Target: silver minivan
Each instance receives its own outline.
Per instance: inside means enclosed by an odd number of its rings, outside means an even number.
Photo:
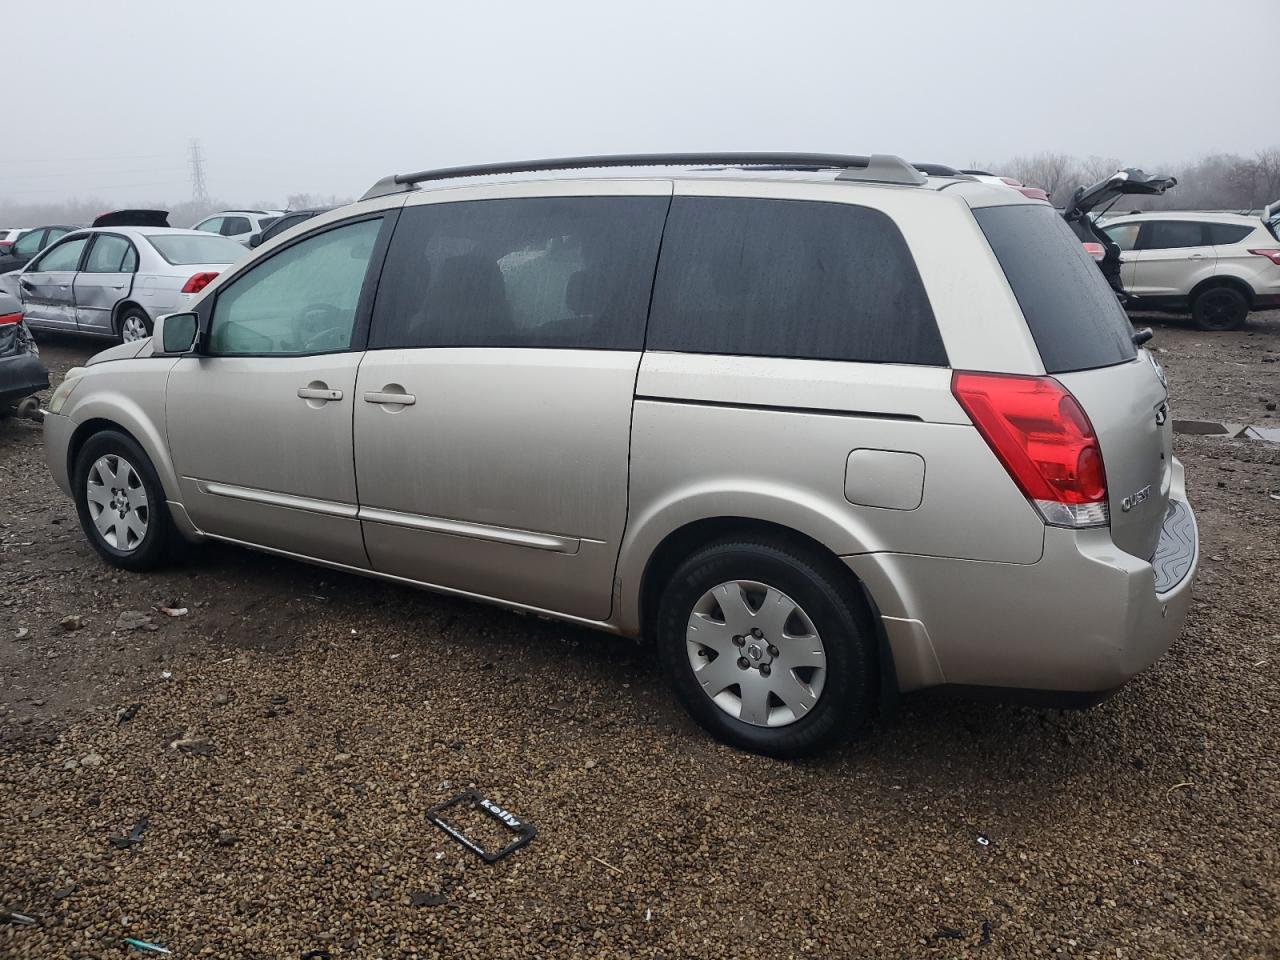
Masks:
[[[1052,207],[942,168],[883,156],[748,155],[589,158],[445,170],[383,179],[358,203],[323,214],[272,240],[207,286],[189,313],[162,317],[151,340],[114,347],[69,374],[53,395],[45,422],[49,464],[97,552],[131,571],[162,564],[172,538],[215,540],[542,614],[651,642],[683,705],[716,737],[776,757],[807,753],[859,728],[886,696],[941,685],[998,690],[1011,697],[1095,703],[1154,661],[1181,630],[1195,574],[1199,539],[1172,444],[1165,380],[1092,261]]]

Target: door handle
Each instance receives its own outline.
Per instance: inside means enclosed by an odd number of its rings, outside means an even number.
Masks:
[[[302,399],[308,400],[331,401],[341,400],[343,396],[342,391],[325,387],[306,386],[297,389],[297,396]]]
[[[1205,255],[1200,253],[1198,253],[1189,255],[1188,259],[1197,260],[1205,259]]]
[[[382,391],[372,391],[364,393],[363,398],[365,402],[382,405],[395,406],[409,406],[416,404],[416,396],[408,393],[401,388],[395,390],[391,389],[394,385],[389,385]]]

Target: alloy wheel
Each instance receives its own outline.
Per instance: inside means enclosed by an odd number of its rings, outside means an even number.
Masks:
[[[1200,309],[1200,322],[1203,327],[1213,330],[1224,330],[1234,328],[1238,323],[1239,300],[1228,291],[1222,290],[1211,290],[1201,294],[1198,305]]]
[[[143,318],[138,313],[129,313],[122,320],[121,336],[124,343],[144,339],[150,336]]]

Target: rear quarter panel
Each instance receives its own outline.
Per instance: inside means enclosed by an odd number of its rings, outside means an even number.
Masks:
[[[752,518],[771,522],[807,535],[841,557],[894,552],[1031,564],[1043,555],[1044,525],[973,427],[950,393],[951,368],[903,365],[647,352],[640,363],[633,424],[628,523],[619,564],[617,621],[624,631],[639,628],[639,592],[647,561],[665,537],[691,522],[716,517]],[[904,188],[795,183],[701,182],[677,182],[677,195],[747,196],[859,203],[888,212],[906,238],[930,299],[951,366],[1017,373],[1044,373],[1038,354],[1009,287],[962,194]],[[923,492],[914,510],[856,504],[846,498],[846,470],[855,449],[913,454],[923,459]],[[989,187],[980,198],[994,198]]]

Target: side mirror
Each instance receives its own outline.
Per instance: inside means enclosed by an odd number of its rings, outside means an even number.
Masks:
[[[262,231],[254,234],[250,237],[248,245],[252,249],[260,246],[263,241],[263,236]]]
[[[171,314],[159,317],[154,322],[152,339],[153,343],[153,356],[182,356],[191,354],[195,349],[200,331],[199,318],[195,312]]]

